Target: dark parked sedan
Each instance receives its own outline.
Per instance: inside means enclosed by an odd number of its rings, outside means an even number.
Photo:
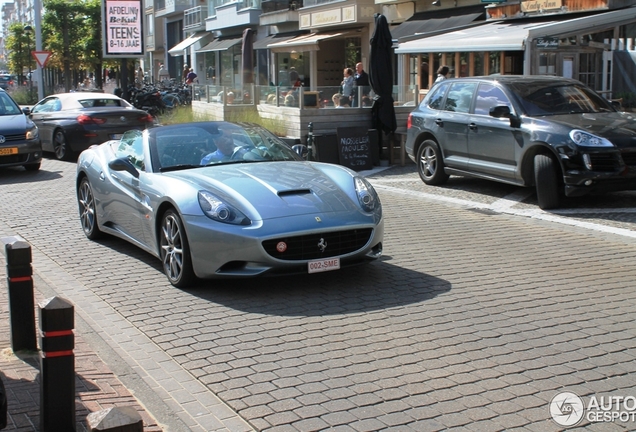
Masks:
[[[416,162],[421,179],[427,184],[436,185],[444,183],[450,175],[468,175],[523,186],[536,186],[539,208],[546,209],[558,207],[560,194],[579,196],[595,191],[610,191],[636,189],[636,119],[632,114],[620,112],[608,101],[578,81],[560,77],[538,76],[492,76],[445,80],[433,87],[426,97],[409,116],[406,149],[408,156]]]
[[[28,171],[35,171],[40,170],[42,154],[42,149],[37,127],[25,114],[7,92],[0,88],[0,167],[22,166]]]
[[[154,118],[146,112],[135,108],[126,101],[115,95],[93,92],[77,92],[51,95],[37,103],[31,110],[31,118],[39,127],[43,150],[54,152],[57,158],[63,160],[70,160],[78,153],[95,144],[100,144],[112,139],[119,139],[124,132],[135,129],[142,130],[154,125]]]

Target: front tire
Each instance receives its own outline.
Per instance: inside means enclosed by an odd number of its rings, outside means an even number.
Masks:
[[[24,165],[25,170],[28,171],[37,171],[40,169],[41,165],[41,163],[39,162],[37,163]]]
[[[97,219],[95,198],[89,181],[86,177],[81,180],[77,193],[80,220],[83,231],[87,238],[94,240],[102,236],[103,234],[99,229]]]
[[[535,181],[538,203],[539,207],[544,210],[556,208],[559,204],[559,195],[556,165],[554,159],[546,155],[539,154],[534,157],[534,165]]]
[[[63,131],[58,129],[54,132],[53,142],[54,152],[58,160],[62,160],[67,161],[71,160],[73,153],[66,139],[66,137]]]
[[[422,143],[418,149],[416,160],[417,162],[418,172],[423,182],[428,185],[440,185],[448,181],[449,175],[444,172],[444,165],[441,152],[437,143],[432,140],[427,140]]]
[[[160,251],[164,272],[172,285],[179,288],[184,288],[190,285],[195,279],[188,242],[183,225],[179,216],[174,210],[170,209],[164,213],[161,223],[160,242]]]

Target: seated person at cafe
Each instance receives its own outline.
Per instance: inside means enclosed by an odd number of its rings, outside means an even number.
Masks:
[[[217,148],[214,152],[210,153],[203,157],[200,163],[201,165],[205,165],[216,162],[225,161],[232,159],[240,159],[248,150],[244,147],[235,145],[234,141],[231,136],[223,132],[219,137],[215,139],[215,144]]]

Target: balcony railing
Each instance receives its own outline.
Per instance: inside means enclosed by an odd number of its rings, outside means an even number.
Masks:
[[[184,11],[184,31],[192,28],[203,27],[205,26],[205,20],[208,15],[208,6],[198,6]]]
[[[302,7],[303,7],[303,0],[266,0],[261,2],[261,6],[263,13],[268,13],[280,11],[287,11],[289,10],[294,11]]]
[[[159,0],[156,5],[155,12],[157,16],[166,16],[164,15],[177,12],[184,11],[192,6],[192,0]]]

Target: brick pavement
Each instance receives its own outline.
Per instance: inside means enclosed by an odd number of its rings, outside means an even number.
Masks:
[[[169,286],[156,259],[118,239],[88,242],[79,229],[73,190],[74,166],[47,159],[38,175],[0,172],[0,202],[9,212],[0,212],[0,233],[19,234],[35,245],[34,262],[43,279],[78,304],[90,326],[116,348],[123,361],[136,364],[134,371],[194,430],[209,430],[193,422],[204,407],[213,415],[236,422],[232,430],[239,430],[248,422],[255,430],[280,431],[336,430],[345,431],[399,430],[426,431],[553,431],[561,429],[549,418],[548,403],[555,394],[566,389],[582,395],[636,395],[636,293],[635,240],[612,235],[431,200],[424,185],[407,170],[389,170],[370,179],[382,196],[386,220],[385,257],[367,267],[309,277],[274,278],[240,282],[208,282],[184,291]],[[633,424],[584,422],[579,430],[607,431],[636,429]]]
[[[6,263],[3,255],[0,255],[0,278],[5,285],[0,291],[0,371],[7,395],[8,404],[7,431],[40,431],[40,361],[38,353],[12,353],[10,337],[10,320],[8,300],[8,290],[6,284]],[[144,424],[144,431],[149,432],[163,431],[156,421],[124,386],[112,371],[90,347],[81,335],[75,330],[75,347],[74,351],[76,376],[76,431],[88,431],[86,418],[89,413],[112,407],[134,406],[141,416]],[[34,291],[37,320],[37,304],[47,298],[37,289]],[[44,288],[45,283],[35,274],[34,279],[35,288]]]

